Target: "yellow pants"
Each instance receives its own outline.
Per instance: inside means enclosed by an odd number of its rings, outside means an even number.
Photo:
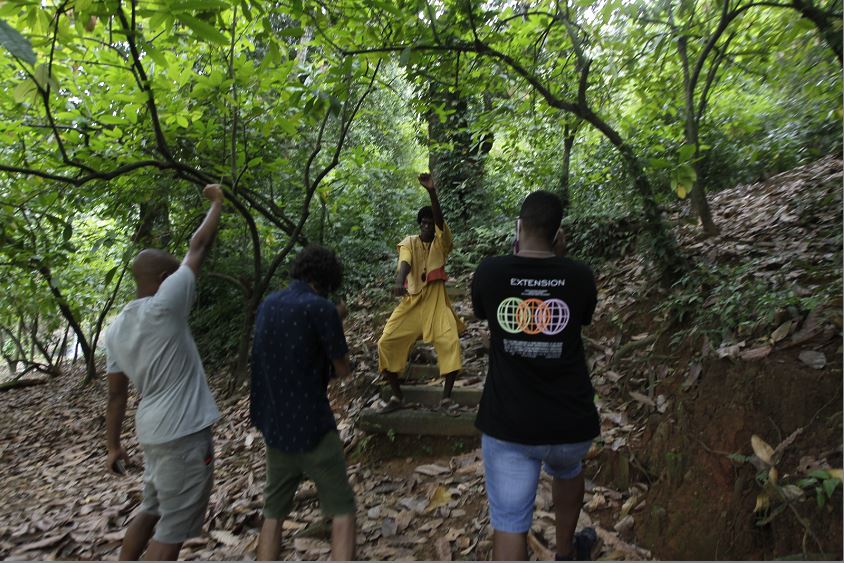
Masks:
[[[463,330],[463,324],[455,315],[447,296],[444,282],[435,282],[425,286],[420,294],[404,297],[391,315],[378,342],[379,362],[379,372],[387,371],[401,374],[405,370],[410,349],[420,336],[425,343],[433,342],[437,357],[440,376],[462,369],[459,332]]]

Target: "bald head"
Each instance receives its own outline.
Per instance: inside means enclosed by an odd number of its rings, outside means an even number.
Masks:
[[[168,253],[158,249],[145,249],[136,256],[132,264],[132,272],[136,282],[138,295],[140,297],[154,295],[163,280],[178,269],[180,263],[178,259]]]

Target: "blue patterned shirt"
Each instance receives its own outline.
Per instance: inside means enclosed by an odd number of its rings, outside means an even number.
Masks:
[[[252,424],[261,431],[268,446],[289,453],[300,453],[312,450],[326,433],[337,428],[326,393],[328,380],[334,375],[331,361],[343,357],[348,351],[341,320],[334,303],[318,295],[306,282],[295,280],[285,290],[271,293],[258,308],[252,352],[251,406],[250,411]]]

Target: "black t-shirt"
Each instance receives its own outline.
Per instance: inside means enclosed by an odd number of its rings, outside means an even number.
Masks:
[[[472,285],[472,299],[475,316],[487,320],[490,328],[490,357],[488,373],[476,421],[477,428],[486,434],[501,440],[530,445],[572,443],[589,440],[600,434],[600,423],[594,400],[594,392],[587,369],[580,327],[590,324],[598,293],[592,272],[585,264],[566,258],[529,258],[509,255],[483,259],[475,272]]]

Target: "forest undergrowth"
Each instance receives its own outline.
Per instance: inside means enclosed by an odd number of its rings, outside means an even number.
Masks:
[[[594,525],[605,542],[601,558],[610,559],[841,557],[842,497],[841,197],[842,165],[839,157],[829,157],[758,183],[738,186],[711,196],[721,233],[705,238],[680,204],[668,214],[681,248],[696,266],[672,288],[660,287],[634,233],[618,233],[602,254],[572,232],[570,251],[593,264],[599,286],[599,306],[585,340],[602,423],[602,435],[589,455],[587,496],[580,525]],[[115,559],[127,521],[142,500],[140,456],[131,422],[124,427],[124,441],[137,463],[124,478],[104,472],[105,388],[102,380],[79,387],[81,365],[40,385],[0,392],[0,557],[18,559]],[[488,559],[491,542],[477,439],[441,439],[367,434],[355,427],[358,413],[377,401],[377,339],[393,301],[381,288],[371,288],[351,297],[347,333],[356,375],[333,386],[331,394],[358,502],[358,556],[363,559]],[[259,526],[264,472],[262,438],[248,423],[248,397],[224,395],[225,376],[213,376],[223,418],[216,428],[216,481],[203,535],[185,544],[183,559],[253,559]],[[314,487],[305,484],[297,494],[282,553],[285,559],[323,559],[328,556],[327,529],[319,513]],[[542,480],[530,542],[535,559],[552,557],[554,541],[550,482]],[[486,364],[483,323],[471,319],[462,338],[467,378],[483,377]],[[469,316],[468,299],[456,303],[459,314]],[[470,279],[464,271],[453,282],[466,287]],[[131,421],[136,403],[132,398],[126,420]]]

